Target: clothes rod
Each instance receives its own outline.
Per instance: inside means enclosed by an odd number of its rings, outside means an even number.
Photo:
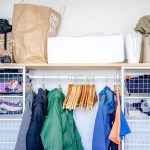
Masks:
[[[68,80],[77,79],[90,79],[88,80],[95,79],[119,79],[122,77],[120,76],[87,76],[75,75],[61,76],[62,75],[54,76],[44,76],[46,75],[40,76],[35,76],[29,75],[28,77],[32,79],[44,79],[42,78],[47,79],[70,79]]]

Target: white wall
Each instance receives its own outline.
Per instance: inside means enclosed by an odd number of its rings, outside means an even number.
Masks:
[[[80,35],[84,34],[101,32],[114,33],[125,33],[135,26],[141,16],[150,14],[150,10],[149,8],[150,4],[150,0],[41,0],[25,0],[25,2],[50,6],[55,9],[59,11],[62,4],[63,6],[63,3],[66,7],[61,26],[60,30],[59,35],[64,36],[69,36]],[[20,2],[20,0],[0,0],[0,18],[6,17],[7,18],[12,18],[13,3]]]

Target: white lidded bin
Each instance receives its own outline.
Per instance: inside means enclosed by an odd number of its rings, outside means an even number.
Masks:
[[[52,37],[48,39],[48,63],[108,63],[123,62],[124,60],[124,52],[123,41],[123,37],[124,36],[116,34],[118,35],[111,35],[97,36],[93,36],[73,37]]]

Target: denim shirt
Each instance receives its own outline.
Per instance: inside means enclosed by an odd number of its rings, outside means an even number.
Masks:
[[[115,115],[115,106],[114,93],[110,88],[106,86],[99,94],[99,102],[98,111],[96,117],[94,131],[93,135],[92,150],[108,150],[110,146],[109,134],[111,130]]]

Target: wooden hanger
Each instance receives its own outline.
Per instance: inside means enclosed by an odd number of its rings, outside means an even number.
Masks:
[[[68,90],[67,94],[63,103],[63,109],[67,108],[66,107],[66,105],[67,103],[72,90],[73,84],[69,84],[68,86]]]
[[[79,108],[81,108],[82,110],[86,96],[86,85],[84,85],[82,90],[82,94],[79,102]]]
[[[98,100],[96,92],[96,86],[94,85],[92,85],[92,97],[90,107],[89,109],[92,109],[94,105]]]
[[[80,99],[83,87],[83,85],[78,85],[78,90],[76,92],[76,96],[74,100],[72,105],[72,109],[75,109],[77,106],[79,99]]]
[[[74,101],[75,101],[77,92],[78,90],[78,85],[74,84],[75,89],[74,87],[75,90],[73,91],[74,93],[72,95],[72,99],[71,97],[68,105],[68,109],[71,110],[72,110],[72,106]]]
[[[70,102],[70,107],[69,105],[70,109],[75,109],[76,107],[81,94],[82,86],[81,84],[77,84],[76,86],[76,90],[74,96]],[[78,81],[80,81],[79,79]]]
[[[96,84],[92,84],[92,83],[94,80],[95,82],[94,77],[93,75],[93,79],[89,80],[91,83],[89,87],[89,90],[87,94],[88,94],[87,101],[86,109],[91,109],[91,106],[93,102],[95,93],[94,89],[95,85]]]
[[[93,89],[91,84],[90,86],[88,96],[87,104],[86,109],[90,109],[92,98],[92,93]]]
[[[96,94],[96,86],[95,86],[95,80],[93,75],[93,80],[92,80],[93,83],[90,88],[90,86],[89,97],[88,97],[89,99],[88,98],[87,109],[92,109],[94,105],[97,102],[98,99],[97,99],[97,94]],[[107,83],[106,83],[106,86],[107,86]],[[108,82],[108,81],[107,81]]]
[[[81,108],[80,105],[82,102],[83,97],[85,92],[85,85],[83,84],[82,86],[80,98],[79,99],[77,105],[78,108]]]
[[[90,84],[86,85],[86,95],[82,108],[86,109],[88,100],[89,98],[90,85],[88,85]]]
[[[75,97],[76,89],[77,91],[77,86],[74,84],[72,88],[72,90],[67,103],[66,106],[67,109],[71,109],[70,108],[72,102]]]

